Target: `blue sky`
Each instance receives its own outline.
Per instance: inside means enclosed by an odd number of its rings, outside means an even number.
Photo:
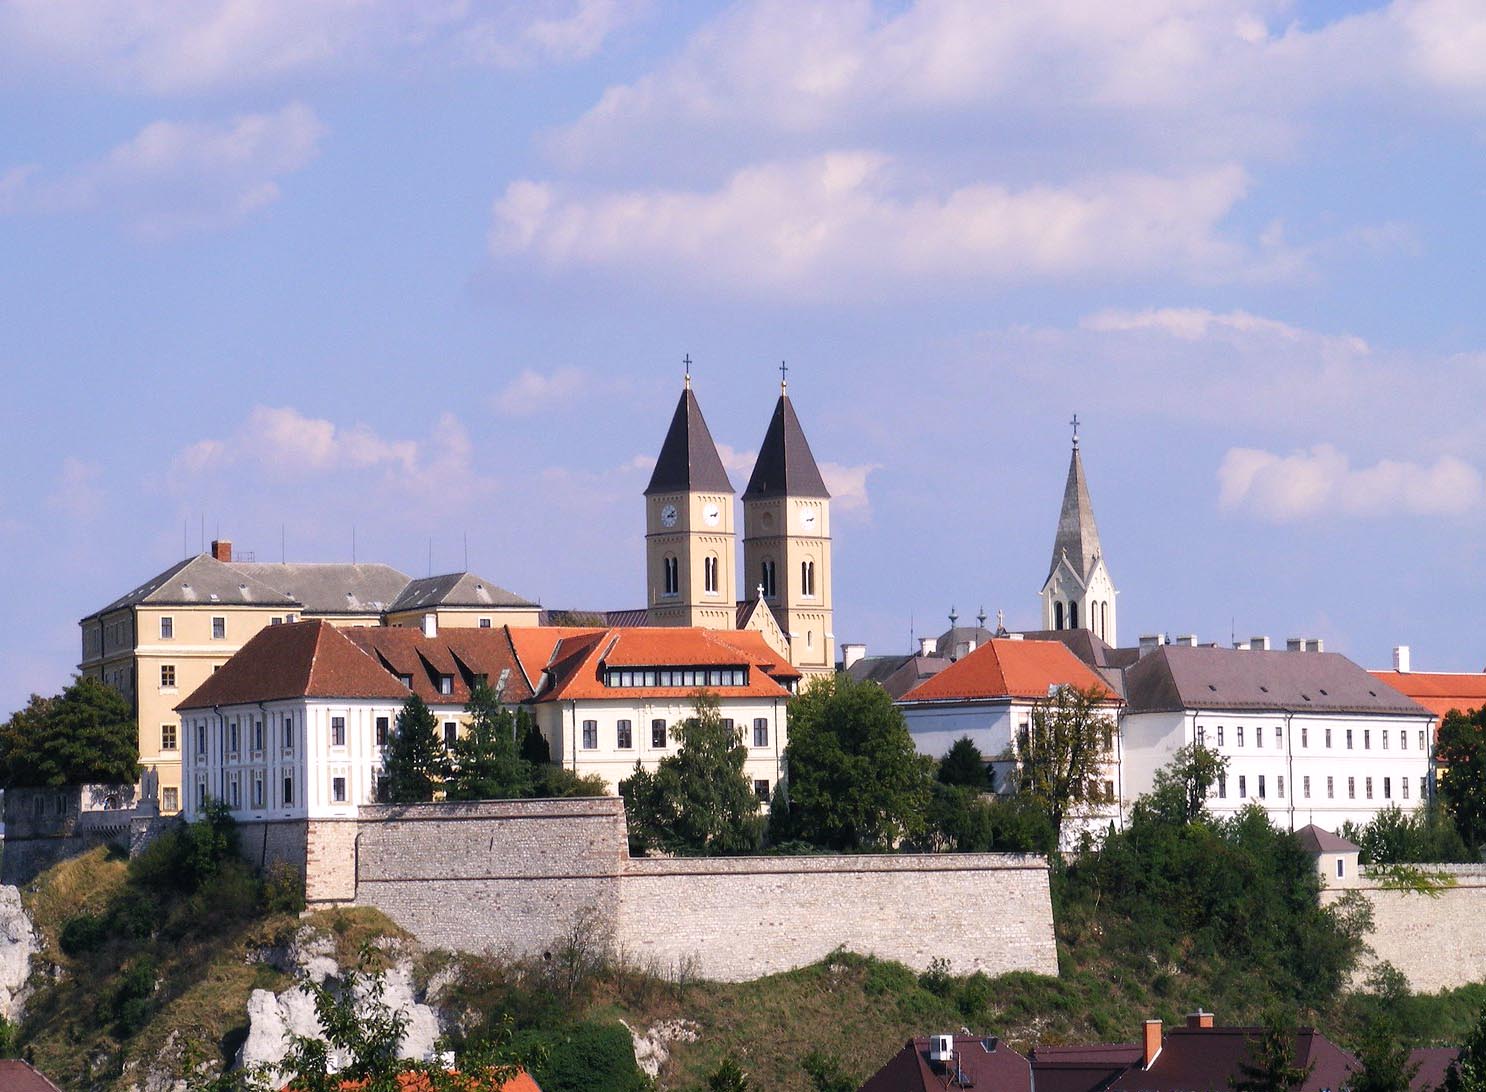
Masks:
[[[615,0],[393,3],[376,0],[0,0],[0,457],[0,558],[12,584],[0,655],[0,712],[65,683],[78,654],[77,619],[175,560],[217,531],[265,559],[340,560],[381,559],[412,573],[469,567],[549,606],[620,607],[643,602],[641,492],[691,354],[699,398],[741,490],[788,358],[796,407],[835,490],[837,636],[885,652],[980,608],[1032,626],[1068,457],[1068,418],[1075,410],[1126,643],[1142,633],[1316,635],[1369,666],[1407,642],[1419,668],[1479,670],[1486,659],[1474,613],[1484,599],[1486,336],[1480,304],[1486,176],[1486,10],[1471,0],[1306,3],[1265,0],[668,3]]]

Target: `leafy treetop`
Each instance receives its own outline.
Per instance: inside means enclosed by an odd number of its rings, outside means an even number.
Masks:
[[[4,787],[54,787],[73,784],[135,784],[139,775],[137,726],[128,702],[115,689],[92,677],[79,677],[57,697],[32,696],[29,703],[0,726],[0,780]]]

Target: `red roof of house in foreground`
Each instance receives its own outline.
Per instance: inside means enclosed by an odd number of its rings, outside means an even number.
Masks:
[[[539,1084],[523,1069],[498,1087],[491,1086],[487,1092],[541,1092]],[[431,1084],[426,1075],[419,1073],[404,1073],[398,1075],[399,1087],[406,1092],[430,1092]],[[355,1092],[366,1084],[366,1080],[344,1080],[340,1086],[343,1092]],[[10,1092],[6,1086],[0,1083],[0,1092]],[[286,1085],[281,1092],[289,1092],[290,1085]]]
[[[1046,699],[1050,687],[1064,685],[1097,690],[1110,701],[1118,700],[1117,696],[1097,673],[1076,656],[1062,642],[994,639],[979,647],[906,693],[901,701],[958,701],[1001,698]]]
[[[348,638],[345,632],[322,619],[266,627],[253,636],[243,647],[175,708],[183,710],[303,697],[404,700],[409,691],[379,663]]]
[[[930,1038],[922,1037],[911,1040],[880,1069],[860,1087],[859,1092],[940,1092],[945,1088],[970,1087],[998,1092],[1032,1092],[1031,1070],[1027,1058],[991,1037],[954,1035],[954,1066],[929,1061]],[[958,1084],[952,1083],[957,1074],[965,1079]]]
[[[1391,670],[1372,670],[1371,675],[1410,698],[1441,719],[1451,711],[1456,710],[1469,713],[1486,705],[1486,673],[1455,673],[1403,672]]]
[[[546,653],[545,663],[525,662],[529,676],[548,672],[547,686],[538,685],[537,701],[612,699],[674,698],[682,691],[674,687],[638,687],[610,688],[603,683],[603,671],[608,668],[708,668],[747,667],[749,680],[745,686],[695,687],[714,691],[719,697],[788,698],[787,681],[801,677],[799,672],[770,649],[759,634],[688,627],[638,627],[571,631],[553,643],[531,641],[529,647],[539,655]]]
[[[14,1059],[0,1059],[0,1092],[61,1092],[56,1085],[26,1062]]]

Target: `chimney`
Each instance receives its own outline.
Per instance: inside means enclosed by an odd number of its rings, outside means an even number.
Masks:
[[[1302,652],[1307,650],[1307,642],[1305,638],[1296,638],[1292,637],[1287,639],[1286,644],[1286,650],[1290,652]]]
[[[1400,645],[1393,648],[1393,667],[1395,671],[1408,674],[1411,670],[1411,651],[1409,645]]]
[[[232,544],[230,540],[213,539],[211,543],[211,556],[217,561],[229,563],[233,560]]]
[[[1324,641],[1320,638],[1314,638],[1309,641],[1307,650],[1319,653],[1324,652]]]
[[[1251,637],[1248,646],[1250,650],[1259,651],[1266,651],[1270,650],[1270,640],[1268,636],[1258,636],[1256,637]]]
[[[1176,645],[1188,647],[1197,647],[1197,636],[1193,634],[1181,635],[1176,637],[1173,643]]]
[[[848,670],[866,656],[866,645],[858,643],[844,643],[842,647],[843,663],[843,670]]]
[[[1212,1029],[1214,1025],[1214,1014],[1199,1010],[1186,1016],[1186,1027],[1193,1030],[1202,1029]]]
[[[431,612],[423,615],[421,628],[423,636],[427,638],[434,638],[438,636],[438,631],[436,614]]]
[[[1161,634],[1148,634],[1139,636],[1139,647],[1142,653],[1151,651],[1165,644],[1165,636]]]
[[[1149,1069],[1162,1049],[1162,1035],[1163,1025],[1161,1019],[1154,1019],[1144,1021],[1143,1052],[1143,1068]]]
[[[928,657],[937,655],[937,638],[931,637],[923,637],[919,639],[919,655],[923,657]]]

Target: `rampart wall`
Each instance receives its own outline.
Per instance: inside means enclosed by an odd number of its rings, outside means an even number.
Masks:
[[[1391,963],[1406,976],[1413,991],[1432,992],[1486,980],[1486,865],[1427,865],[1429,871],[1444,872],[1455,884],[1432,894],[1389,889],[1364,871],[1361,881],[1349,889],[1360,892],[1372,905],[1375,932],[1367,939],[1376,959]],[[1343,889],[1323,892],[1323,903],[1332,902],[1346,894]]]
[[[549,951],[574,927],[602,933],[630,958],[662,971],[680,968],[713,979],[749,979],[807,964],[840,947],[922,968],[941,958],[955,971],[1058,973],[1047,868],[1042,858],[992,854],[841,856],[689,859],[630,859],[622,801],[614,798],[366,806],[356,822],[306,824],[306,887],[310,902],[373,905],[431,947],[532,956]]]

